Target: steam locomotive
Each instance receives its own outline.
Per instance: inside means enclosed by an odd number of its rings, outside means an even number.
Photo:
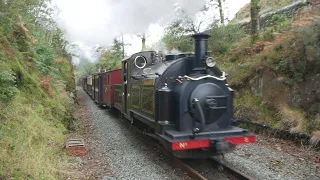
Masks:
[[[183,53],[176,55],[166,55],[153,51],[141,52],[137,53],[122,61],[122,69],[97,73],[92,76],[87,76],[82,78],[82,85],[84,90],[101,106],[107,106],[110,108],[117,109],[128,121],[143,123],[150,130],[148,134],[159,141],[165,148],[178,158],[205,158],[224,154],[233,150],[236,145],[251,143],[255,143],[256,137],[244,129],[233,126],[232,118],[233,116],[233,100],[234,92],[228,85],[226,81],[226,73],[222,72],[217,66],[214,59],[208,51],[208,40],[210,36],[206,34],[200,33],[193,35],[195,46],[195,53]]]

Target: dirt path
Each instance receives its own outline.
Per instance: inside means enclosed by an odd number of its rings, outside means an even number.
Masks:
[[[85,141],[86,151],[86,157],[81,157],[75,158],[72,164],[72,174],[70,179],[79,179],[84,180],[99,179],[103,179],[103,177],[111,177],[115,176],[115,175],[110,168],[108,164],[102,161],[101,160],[104,153],[99,141],[94,133],[95,129],[92,125],[92,118],[91,114],[88,110],[86,103],[87,97],[86,99],[86,94],[82,93],[78,93],[78,105],[73,117],[77,118],[74,124],[75,128],[75,132],[68,134],[68,139],[77,138],[81,138]],[[79,92],[83,90],[78,89]]]

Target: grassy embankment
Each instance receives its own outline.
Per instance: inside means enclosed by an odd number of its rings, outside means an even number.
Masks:
[[[22,1],[11,1],[6,5],[0,3],[0,178],[25,179],[59,179],[60,175],[64,174],[63,169],[65,165],[61,157],[57,154],[63,150],[65,138],[64,132],[69,128],[72,123],[72,118],[71,114],[73,106],[68,93],[74,90],[74,82],[72,66],[69,61],[70,57],[63,51],[61,42],[61,32],[56,30],[52,31],[47,30],[41,25],[29,20],[30,16],[19,17],[23,8],[21,6]],[[50,32],[50,36],[47,36],[45,32]]]

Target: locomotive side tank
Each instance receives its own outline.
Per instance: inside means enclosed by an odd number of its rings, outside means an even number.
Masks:
[[[125,83],[124,102],[129,109],[122,112],[132,121],[136,119],[148,125],[153,131],[152,137],[156,138],[170,151],[176,156],[180,158],[204,158],[215,155],[219,155],[233,150],[235,145],[250,143],[255,143],[255,136],[251,134],[244,129],[232,126],[233,108],[233,90],[226,83],[225,73],[221,71],[216,65],[214,60],[208,53],[207,41],[210,36],[206,34],[197,34],[193,36],[195,40],[195,54],[187,53],[163,56],[153,51],[136,53],[130,58],[122,62],[127,69],[124,79],[129,79]]]

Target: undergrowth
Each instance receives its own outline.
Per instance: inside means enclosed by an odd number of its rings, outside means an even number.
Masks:
[[[75,87],[72,65],[69,56],[64,49],[66,42],[63,38],[62,33],[56,26],[51,19],[47,19],[45,14],[50,11],[46,5],[48,2],[44,0],[33,0],[28,2],[19,0],[11,0],[4,4],[0,1],[0,148],[0,179],[61,179],[66,165],[63,160],[64,158],[60,155],[63,150],[65,138],[64,132],[72,128],[72,120],[73,102],[69,97],[69,93],[73,92]],[[37,10],[41,10],[43,17],[39,16]],[[48,24],[50,24],[50,29],[48,29]]]
[[[1,88],[15,93],[8,93],[2,94],[0,104],[0,176],[9,177],[16,179],[55,179],[61,169],[59,159],[55,153],[62,150],[65,136],[63,134],[70,125],[72,119],[71,115],[72,109],[72,103],[65,89],[65,85],[61,80],[57,80],[49,86],[52,88],[52,95],[45,88],[41,87],[37,73],[30,73],[22,68],[19,73],[21,73],[20,82],[14,81],[16,73],[12,70],[2,71],[0,76],[8,75],[10,81],[6,84],[0,84]],[[4,67],[10,67],[9,64]]]
[[[299,96],[299,88],[303,83],[312,82],[320,71],[320,46],[319,42],[320,38],[320,19],[313,18],[313,21],[300,27],[295,26],[295,21],[285,19],[280,16],[273,17],[274,25],[260,33],[258,42],[252,46],[250,44],[250,36],[245,36],[240,40],[230,45],[231,49],[224,54],[217,57],[220,67],[229,74],[228,79],[228,84],[236,90],[235,103],[235,118],[243,118],[269,125],[276,128],[286,129],[292,132],[305,132],[311,135],[319,131],[320,127],[319,114],[309,114],[300,102],[304,101],[303,97],[298,103],[295,99]],[[283,100],[274,101],[266,97],[263,92],[256,94],[256,89],[260,90],[264,83],[262,78],[263,74],[266,70],[271,71],[274,77],[272,81],[279,84],[277,88],[283,88],[287,90],[288,94],[283,94]],[[308,13],[305,17],[300,17],[300,19],[308,17]],[[273,91],[278,91],[274,88]]]

